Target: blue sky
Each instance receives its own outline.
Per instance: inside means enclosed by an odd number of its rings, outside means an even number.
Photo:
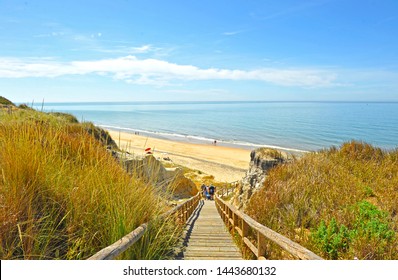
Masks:
[[[398,1],[394,0],[310,0],[283,1],[259,0],[204,0],[158,1],[100,0],[36,1],[0,0],[0,94],[16,102],[93,101],[217,100],[324,101],[398,101]]]

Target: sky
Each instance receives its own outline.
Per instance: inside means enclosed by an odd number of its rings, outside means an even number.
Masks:
[[[398,101],[398,0],[199,0],[150,0],[146,1],[120,0],[70,0],[66,1],[24,0],[0,0],[0,95],[17,102],[148,101],[383,101]]]

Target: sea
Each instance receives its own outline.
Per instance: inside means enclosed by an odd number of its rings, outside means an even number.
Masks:
[[[148,136],[185,142],[211,144],[215,141],[217,145],[231,146],[249,149],[260,147],[272,147],[294,152],[309,151],[316,151],[334,146],[338,147],[345,142],[353,140],[362,141],[387,150],[396,149],[398,145],[398,103],[368,102],[260,102],[253,102],[102,102],[80,103],[46,103],[34,106],[38,110],[71,113],[81,121],[88,121],[107,129],[135,133]]]

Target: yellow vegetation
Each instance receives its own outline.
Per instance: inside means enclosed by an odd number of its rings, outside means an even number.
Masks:
[[[62,115],[51,115],[29,110],[17,110],[10,115],[5,112],[0,112],[0,259],[85,259],[101,249],[111,244],[144,222],[150,220],[164,210],[162,200],[152,186],[137,178],[129,176],[99,141],[89,134],[83,126]],[[158,222],[151,230],[149,234],[161,236],[152,247],[149,243],[144,246],[145,240],[153,238],[149,235],[129,253],[125,254],[125,258],[166,258],[175,239],[175,228]]]
[[[398,242],[397,238],[398,224],[398,150],[390,151],[384,151],[365,143],[353,141],[345,144],[340,148],[333,148],[316,153],[307,154],[292,163],[282,165],[271,170],[263,188],[254,194],[246,210],[252,216],[261,223],[300,243],[325,258],[352,259],[356,257],[360,259],[398,259]],[[272,252],[276,258],[281,256],[276,248]]]

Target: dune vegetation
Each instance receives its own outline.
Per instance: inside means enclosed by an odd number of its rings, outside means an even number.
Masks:
[[[7,105],[15,106],[15,104],[11,102],[11,101],[4,97],[0,96],[0,105],[2,105],[9,106]]]
[[[111,244],[143,223],[152,220],[167,209],[161,192],[137,176],[128,174],[105,147],[114,144],[106,139],[106,133],[97,131],[92,124],[80,124],[71,116],[63,114],[48,114],[29,109],[17,109],[11,113],[0,110],[0,259],[86,259],[101,249]],[[122,258],[137,259],[168,259],[178,237],[178,227],[173,226],[172,221],[158,221],[153,223],[145,237],[124,254]],[[156,243],[147,241],[156,239]]]
[[[332,148],[315,153],[307,154],[301,158],[277,167],[271,170],[262,188],[253,195],[245,211],[259,222],[288,237],[326,259],[398,259],[398,150],[386,151],[365,143],[354,141],[344,144],[339,148]],[[268,252],[270,258],[291,258],[282,253],[278,248],[270,244]]]

